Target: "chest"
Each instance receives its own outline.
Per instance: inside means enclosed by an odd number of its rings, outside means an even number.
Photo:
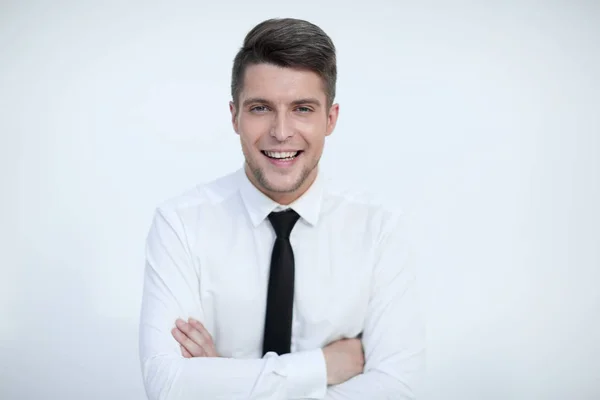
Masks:
[[[371,246],[359,230],[340,230],[323,223],[317,228],[299,222],[290,236],[295,262],[295,280],[293,341],[297,350],[317,348],[343,337],[353,337],[361,332],[369,301],[373,256]],[[211,329],[220,350],[233,356],[250,356],[253,349],[259,349],[262,339],[267,298],[270,261],[275,236],[269,225],[263,224],[257,227],[245,225],[243,220],[224,229],[215,230],[196,244],[194,255],[199,272],[200,296],[207,324]]]

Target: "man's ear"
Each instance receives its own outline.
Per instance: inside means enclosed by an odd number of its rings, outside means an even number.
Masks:
[[[238,133],[239,135],[238,128],[238,123],[237,121],[238,111],[233,101],[229,101],[229,105],[231,116],[231,120],[233,128],[237,135]]]
[[[333,104],[329,109],[327,117],[327,126],[325,135],[328,136],[334,131],[338,119],[339,113],[339,104]]]

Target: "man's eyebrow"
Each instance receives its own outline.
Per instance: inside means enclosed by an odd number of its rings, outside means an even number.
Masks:
[[[271,103],[267,100],[263,98],[260,98],[256,97],[254,98],[250,98],[246,99],[243,103],[243,106],[246,106],[250,104],[255,103],[269,104]]]
[[[301,99],[295,100],[290,104],[294,105],[307,104],[311,104],[317,106],[321,106],[321,102],[318,99],[314,98],[303,98]],[[243,106],[245,107],[251,104],[257,103],[270,105],[272,103],[268,100],[263,98],[257,97],[253,98],[249,98],[245,100],[244,99]]]
[[[318,99],[314,98],[306,98],[302,99],[296,100],[291,103],[294,105],[307,104],[311,104],[316,106],[320,106],[322,104],[321,103]]]

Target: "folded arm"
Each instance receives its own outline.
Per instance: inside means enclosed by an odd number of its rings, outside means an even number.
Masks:
[[[377,259],[373,279],[372,292],[362,338],[366,361],[364,373],[336,386],[330,387],[325,398],[329,400],[396,399],[416,399],[415,391],[421,380],[425,364],[425,331],[417,296],[414,266],[410,261],[406,231],[402,218],[399,216],[389,221],[389,226],[382,235],[377,251]]]
[[[198,272],[187,244],[188,239],[177,215],[173,211],[157,210],[147,239],[145,272],[140,327],[140,358],[143,378],[148,398],[152,400],[196,400],[204,398],[217,399],[322,399],[326,390],[326,370],[322,349],[283,355],[268,354],[263,359],[238,359],[210,357],[183,358],[178,342],[173,338],[171,331],[178,317],[186,320],[191,317],[201,321],[205,320],[200,299]]]

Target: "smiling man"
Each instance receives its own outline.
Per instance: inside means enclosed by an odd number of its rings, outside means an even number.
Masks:
[[[323,83],[318,74],[310,70],[295,69],[274,64],[261,63],[246,66],[243,82],[244,88],[230,105],[234,129],[240,136],[242,148],[246,161],[246,173],[253,184],[271,198],[281,204],[289,204],[312,185],[316,177],[325,139],[334,129],[338,114],[339,106],[329,104],[330,100],[323,89]]]
[[[233,63],[230,108],[233,128],[239,136],[245,160],[243,168],[169,200],[157,208],[147,240],[146,265],[140,328],[140,356],[145,388],[150,399],[336,399],[343,400],[412,399],[424,367],[424,331],[417,300],[414,268],[411,264],[402,214],[387,208],[360,191],[343,189],[324,177],[319,165],[326,137],[333,133],[340,108],[334,102],[337,72],[335,48],[330,38],[318,27],[306,21],[291,19],[265,20],[249,32]]]

